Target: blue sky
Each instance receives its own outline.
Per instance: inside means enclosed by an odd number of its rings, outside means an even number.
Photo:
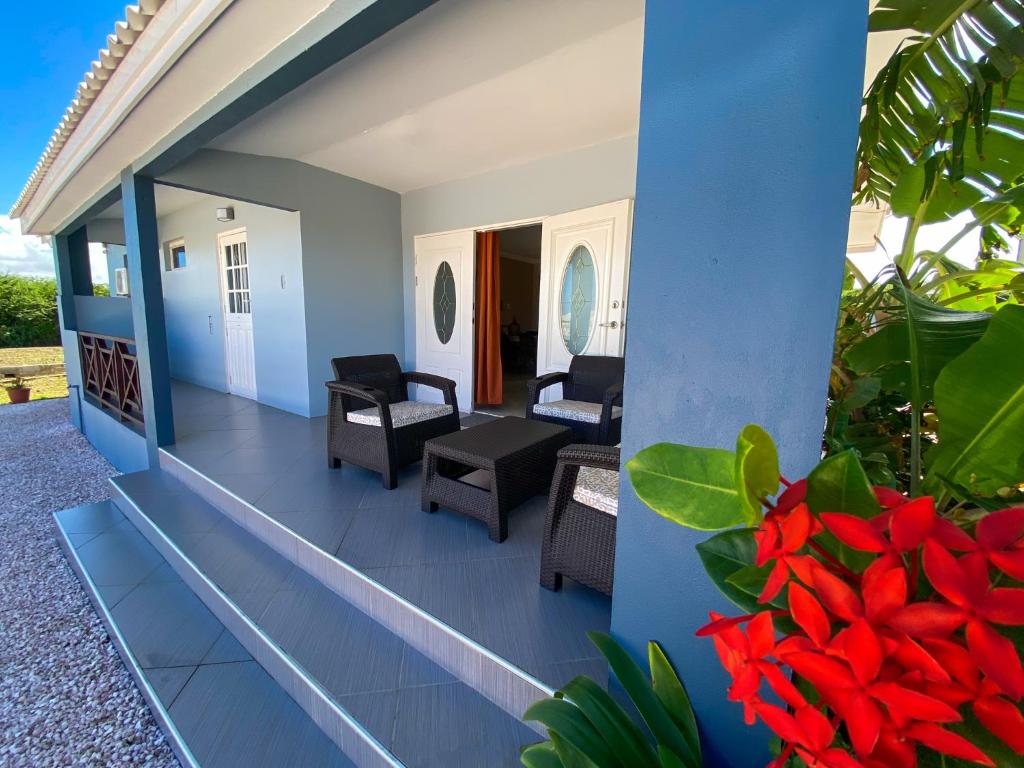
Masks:
[[[114,23],[124,18],[124,0],[52,0],[45,4],[34,0],[8,0],[0,17],[7,32],[0,51],[0,165],[0,272],[33,275],[53,275],[53,257],[47,240],[21,235],[18,223],[8,218],[7,213],[20,193],[87,70],[114,29]],[[106,280],[106,267],[99,251],[93,259],[95,280]]]
[[[73,97],[78,84],[113,30],[115,22],[124,18],[125,0],[57,0],[42,4],[33,0],[10,0],[2,16],[7,33],[0,51],[0,72],[4,72],[0,87],[0,144],[3,148],[0,166],[0,209],[5,214],[16,199],[54,129]]]

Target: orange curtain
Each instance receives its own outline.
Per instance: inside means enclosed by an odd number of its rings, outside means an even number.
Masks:
[[[475,402],[479,405],[500,405],[503,401],[501,353],[500,284],[500,266],[499,233],[495,231],[477,232],[476,251],[477,264],[476,277],[476,327],[475,350]]]

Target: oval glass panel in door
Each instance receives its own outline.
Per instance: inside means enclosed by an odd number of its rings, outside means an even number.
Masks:
[[[562,339],[569,353],[574,355],[581,354],[586,348],[592,334],[595,310],[597,279],[593,257],[587,246],[580,244],[572,252],[565,267],[561,287],[560,326]]]
[[[456,317],[456,285],[452,269],[447,261],[442,261],[438,268],[435,277],[433,293],[433,310],[435,329],[438,338],[442,344],[447,344],[451,338],[455,327]]]

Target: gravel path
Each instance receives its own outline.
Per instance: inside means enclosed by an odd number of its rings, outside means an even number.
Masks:
[[[109,497],[106,479],[116,472],[68,421],[66,399],[0,406],[0,766],[174,766],[178,765],[149,711],[58,546],[50,512]]]

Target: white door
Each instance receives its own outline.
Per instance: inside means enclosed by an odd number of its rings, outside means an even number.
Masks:
[[[475,249],[475,233],[472,229],[452,233],[416,237],[414,243],[416,264],[417,370],[453,379],[457,383],[456,393],[460,411],[472,410],[473,400]],[[444,398],[437,389],[417,386],[416,399],[441,402]]]
[[[221,279],[225,336],[225,361],[228,389],[230,393],[254,399],[257,395],[256,385],[250,280],[245,229],[221,234],[218,238],[218,250],[220,257]]]
[[[538,333],[538,375],[556,371],[567,371],[573,356],[577,354],[623,356],[625,344],[626,302],[632,219],[632,201],[628,199],[546,218],[542,225],[541,282]],[[545,390],[545,400],[557,399],[559,386]]]

